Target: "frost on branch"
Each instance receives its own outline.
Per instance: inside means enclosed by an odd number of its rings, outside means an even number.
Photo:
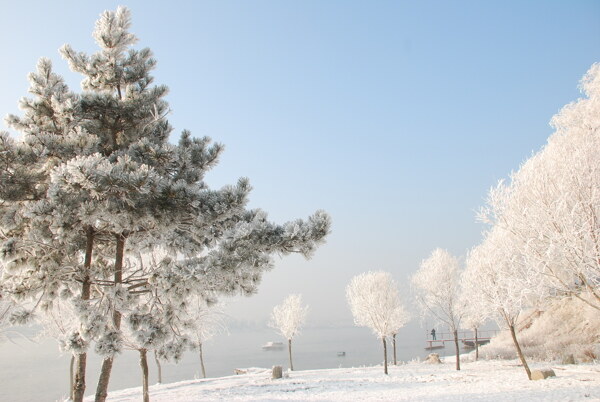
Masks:
[[[279,332],[285,339],[290,340],[294,338],[299,333],[300,329],[305,322],[308,311],[308,306],[302,306],[302,296],[299,294],[291,294],[284,300],[282,304],[275,306],[272,312],[269,326],[279,331]]]
[[[292,356],[292,339],[298,334],[301,327],[305,322],[308,310],[308,306],[302,306],[302,296],[298,294],[292,294],[285,299],[281,305],[275,306],[271,315],[271,319],[269,326],[279,331],[282,336],[288,340],[288,347],[290,366],[290,370],[294,370]]]
[[[8,123],[22,134],[17,142],[4,133],[0,134],[0,239],[4,265],[3,288],[12,299],[26,301],[42,314],[52,311],[58,298],[72,305],[79,325],[65,340],[78,355],[74,400],[82,400],[85,389],[85,347],[95,342],[95,349],[105,357],[97,391],[97,401],[105,400],[113,356],[125,347],[160,350],[176,358],[191,343],[188,329],[194,327],[186,310],[192,298],[213,299],[224,293],[255,293],[263,273],[272,267],[272,257],[297,252],[308,258],[324,240],[330,229],[330,217],[320,210],[306,220],[296,220],[282,225],[268,221],[265,212],[247,209],[250,182],[244,178],[220,189],[210,189],[204,181],[205,174],[216,165],[224,147],[206,137],[196,139],[185,129],[176,145],[168,140],[172,130],[167,118],[170,110],[165,98],[168,87],[153,84],[151,73],[156,64],[149,49],[134,50],[135,36],[129,32],[132,17],[126,8],[120,7],[115,11],[103,12],[93,33],[100,50],[89,55],[65,45],[60,51],[73,71],[83,74],[82,93],[71,92],[46,58],[39,61],[36,71],[29,76],[31,99],[22,99],[23,117],[9,116]],[[139,255],[161,254],[146,262]],[[32,312],[13,315],[23,321]]]
[[[353,315],[355,324],[359,326],[364,326],[370,328],[378,338],[383,341],[384,353],[384,371],[387,375],[387,347],[386,338],[394,336],[403,325],[408,322],[409,316],[401,301],[397,285],[389,273],[379,271],[375,272],[367,272],[354,277],[346,288],[346,297]]]
[[[438,248],[433,251],[430,257],[422,261],[420,268],[411,279],[412,287],[423,316],[431,316],[449,327],[453,334],[456,353],[456,369],[460,371],[460,364],[458,340],[458,331],[465,309],[464,301],[460,294],[460,267],[457,259],[447,251]]]
[[[516,254],[523,256],[530,268],[539,272],[548,292],[556,296],[574,296],[596,309],[600,309],[600,191],[600,135],[600,64],[594,64],[582,80],[581,87],[586,96],[566,106],[552,118],[551,124],[557,130],[549,137],[547,145],[524,163],[512,176],[510,182],[490,191],[486,208],[489,223],[513,235],[512,245]]]

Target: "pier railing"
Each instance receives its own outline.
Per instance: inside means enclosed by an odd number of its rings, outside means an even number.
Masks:
[[[426,349],[432,349],[443,348],[447,342],[454,343],[454,337],[452,332],[436,332],[436,339],[433,339],[432,334],[428,332],[426,341],[427,345]],[[477,342],[486,342],[499,333],[499,330],[477,330]],[[475,331],[458,331],[458,340],[464,344],[464,341],[475,343]]]

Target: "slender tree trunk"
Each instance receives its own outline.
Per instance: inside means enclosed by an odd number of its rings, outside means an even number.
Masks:
[[[523,365],[529,379],[531,380],[531,372],[523,354],[517,339],[515,330],[514,325],[509,325],[509,327],[514,344],[517,350],[517,353],[520,360]]]
[[[157,351],[155,349],[154,351],[154,356],[157,367],[158,381],[159,384],[163,383],[162,382],[162,370],[161,365],[159,360]]]
[[[457,330],[454,330],[453,333],[455,346],[456,356],[456,370],[460,370],[460,352],[459,348],[458,335]]]
[[[289,354],[290,368],[291,371],[294,371],[292,357],[292,340],[290,339],[288,339],[288,350]]]
[[[476,357],[476,361],[478,360],[479,356],[478,339],[478,330],[476,327],[474,330],[475,335],[475,339]]]
[[[84,273],[82,281],[82,285],[81,300],[89,300],[91,287],[90,279],[90,275],[95,234],[94,228],[91,226],[86,227],[86,249],[84,263]],[[77,354],[75,363],[76,369],[72,391],[72,398],[74,402],[82,402],[84,395],[86,386],[85,382],[87,355],[86,351],[83,353]]]
[[[86,369],[87,353],[80,353],[82,354],[77,354],[75,363],[76,369],[73,388],[73,402],[80,402],[83,400],[85,389],[85,375]]]
[[[393,334],[392,338],[393,352],[393,364],[396,365],[397,365],[397,355],[396,350],[397,352],[396,345],[396,334]]]
[[[111,373],[114,356],[104,358],[101,368],[100,376],[98,382],[95,398],[95,402],[105,402],[107,395],[107,391]],[[122,282],[122,272],[125,243],[126,237],[122,234],[116,235],[116,249],[114,277],[114,282],[115,286]],[[119,330],[121,323],[121,313],[117,310],[116,306],[113,306],[113,325],[115,330]]]
[[[74,394],[74,363],[75,357],[72,353],[71,356],[70,360],[69,381],[70,399],[73,400]]]
[[[388,375],[388,366],[387,351],[387,347],[386,338],[384,337],[382,337],[383,344],[384,358],[384,374]]]
[[[146,349],[139,349],[140,359],[140,364],[142,372],[142,382],[143,398],[143,402],[149,402],[150,400],[149,395],[148,374],[147,351]]]
[[[204,362],[203,358],[203,354],[202,343],[200,343],[199,346],[199,353],[201,366],[202,374],[203,378],[206,378],[206,374]]]

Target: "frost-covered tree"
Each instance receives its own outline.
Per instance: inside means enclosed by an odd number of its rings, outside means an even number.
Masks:
[[[131,23],[129,10],[121,7],[101,14],[93,34],[101,50],[91,56],[76,52],[67,44],[60,51],[73,70],[83,74],[82,94],[73,94],[51,70],[49,62],[41,60],[37,73],[31,76],[33,100],[23,100],[25,115],[21,117],[9,116],[9,124],[22,133],[22,140],[15,141],[5,134],[1,135],[0,170],[4,186],[0,190],[2,253],[5,269],[4,282],[12,298],[35,300],[31,304],[43,312],[50,308],[60,293],[71,299],[82,325],[73,338],[79,345],[74,400],[82,400],[85,389],[85,358],[88,345],[95,342],[95,351],[105,356],[96,393],[96,400],[105,400],[113,359],[123,346],[122,322],[125,315],[131,330],[142,333],[153,324],[157,333],[176,325],[178,306],[194,295],[255,292],[263,272],[270,267],[272,254],[301,253],[308,258],[329,232],[329,217],[323,212],[318,212],[305,221],[299,220],[280,225],[270,223],[263,211],[245,209],[250,188],[246,179],[218,190],[209,189],[203,179],[206,172],[217,164],[222,147],[206,138],[198,139],[185,130],[176,146],[167,142],[171,129],[167,119],[166,87],[153,85],[150,73],[156,64],[149,49],[136,50],[131,47],[137,40],[129,31]],[[178,354],[186,340],[167,331],[167,336],[155,338],[164,353]],[[157,249],[165,249],[169,253],[154,264],[143,267],[128,257]],[[157,312],[145,312],[140,301],[149,297]]]
[[[393,364],[397,366],[397,346],[396,337],[400,329],[404,327],[410,320],[411,317],[409,312],[405,309],[403,304],[401,302],[394,311],[391,318],[392,326],[392,332],[391,339],[392,337],[393,360]]]
[[[464,307],[464,313],[461,323],[462,321],[462,327],[474,331],[475,360],[478,360],[479,356],[479,344],[478,333],[479,329],[489,318],[490,314],[484,309],[482,309],[479,302],[473,300],[480,290],[479,287],[480,285],[477,281],[470,277],[472,274],[472,270],[466,269],[462,271],[460,286],[461,290],[460,291],[461,303]]]
[[[470,302],[471,301],[466,298],[464,302],[465,310],[464,315],[462,320],[462,324],[464,328],[472,330],[474,333],[475,360],[478,360],[479,356],[479,328],[488,320],[488,315],[475,304]],[[461,291],[463,295],[470,295],[473,294],[466,289],[466,288],[461,286]]]
[[[5,296],[3,296],[0,287],[0,342],[5,340],[6,329],[11,326],[10,319],[14,310],[15,310],[15,305],[13,301]]]
[[[430,316],[447,325],[452,331],[455,345],[456,357],[456,370],[460,370],[460,357],[458,339],[458,331],[464,311],[464,307],[460,293],[460,277],[461,273],[458,260],[447,251],[439,248],[433,251],[430,257],[422,261],[420,268],[411,278],[412,287],[419,307],[423,316]]]
[[[502,319],[509,328],[516,348],[529,376],[529,371],[519,346],[514,328],[521,309],[532,304],[531,297],[576,297],[593,308],[600,309],[600,225],[599,221],[600,203],[600,162],[598,130],[600,126],[600,64],[594,64],[580,82],[585,97],[564,107],[551,121],[556,130],[549,138],[546,146],[526,161],[511,177],[509,182],[501,182],[489,192],[486,206],[479,217],[492,226],[484,242],[473,251],[469,261],[470,270],[486,279],[488,286],[482,288],[488,303],[501,313]],[[482,287],[478,284],[472,284],[472,288]]]
[[[135,299],[136,304],[130,307],[129,311],[122,311],[125,324],[122,330],[123,345],[127,348],[135,350],[139,353],[139,359],[142,377],[142,393],[144,402],[150,401],[149,392],[149,375],[147,355],[149,351],[154,351],[163,344],[169,335],[162,321],[164,312],[160,307],[156,306],[157,300],[149,293],[145,293]]]
[[[30,305],[42,310],[52,309],[52,302],[58,295],[81,294],[81,299],[85,299],[89,293],[90,283],[85,279],[91,263],[91,242],[90,230],[83,226],[77,228],[72,226],[72,222],[58,223],[52,211],[68,210],[73,204],[62,204],[53,200],[49,191],[52,170],[63,162],[77,155],[93,152],[95,140],[82,129],[77,118],[79,97],[68,90],[61,77],[54,73],[49,59],[41,59],[38,64],[37,71],[29,75],[31,99],[23,98],[20,103],[24,116],[8,115],[7,123],[22,134],[21,141],[14,141],[7,135],[2,135],[0,159],[3,168],[1,173],[3,186],[0,192],[0,236],[2,240],[3,282],[9,296],[20,301],[35,299]],[[80,345],[77,364],[76,386],[84,384],[86,341],[82,337],[74,343]],[[83,397],[83,388],[74,394],[77,401]],[[26,319],[29,314],[23,310],[20,319]]]
[[[600,126],[600,64],[594,64],[581,81],[581,88],[585,97],[564,107],[550,122],[557,131],[549,137],[547,145],[523,164],[512,176],[509,184],[502,183],[490,192],[487,205],[482,214],[489,223],[502,228],[515,236],[515,248],[522,254],[543,274],[543,280],[554,295],[573,295],[596,309],[600,309],[600,191],[600,140],[598,133]]]
[[[531,379],[531,373],[528,365],[517,338],[517,324],[523,310],[534,305],[546,294],[541,275],[534,265],[529,263],[524,255],[516,251],[514,235],[498,227],[494,227],[486,236],[483,242],[472,250],[467,257],[464,279],[464,291],[469,293],[468,299],[473,308],[485,313],[489,317],[494,318],[500,326],[505,327],[509,330],[518,356],[522,363],[529,379]]]
[[[489,319],[489,314],[480,307],[478,303],[473,302],[472,298],[479,292],[478,283],[474,283],[471,279],[466,276],[471,274],[471,272],[465,269],[463,272],[461,280],[461,290],[462,304],[465,308],[462,323],[463,328],[474,331],[475,360],[478,360],[479,356],[479,339],[478,334],[479,328]]]
[[[378,271],[376,272],[367,272],[353,277],[346,289],[346,297],[353,315],[355,325],[369,327],[383,344],[384,364],[384,373],[388,375],[387,344],[386,339],[396,334],[398,330],[407,320],[396,283],[390,273]]]
[[[225,314],[221,305],[213,301],[209,298],[195,296],[188,302],[187,309],[187,313],[190,323],[188,329],[191,347],[198,351],[202,375],[206,379],[206,372],[204,360],[203,346],[208,341],[227,330],[225,322]]]
[[[57,341],[60,350],[71,354],[69,369],[69,391],[70,399],[74,400],[75,362],[78,353],[76,348],[71,347],[74,341],[76,342],[80,339],[73,340],[74,334],[77,334],[80,326],[79,318],[68,300],[59,299],[53,300],[52,308],[45,311],[44,314],[39,314],[37,321],[44,327],[40,335],[46,337],[51,337]]]
[[[308,311],[308,306],[302,306],[302,296],[299,294],[291,294],[281,304],[274,307],[271,315],[271,319],[269,326],[277,330],[288,342],[288,351],[290,366],[290,370],[294,371],[292,356],[292,340],[299,332],[302,326],[305,322]]]

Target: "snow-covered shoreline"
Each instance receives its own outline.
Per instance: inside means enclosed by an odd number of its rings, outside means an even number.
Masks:
[[[248,374],[154,385],[149,388],[151,401],[252,401],[281,400],[304,401],[344,401],[351,400],[372,401],[376,400],[395,401],[407,400],[430,401],[466,401],[475,400],[498,401],[578,401],[600,401],[600,364],[563,365],[559,364],[533,363],[532,368],[553,368],[557,377],[539,381],[530,381],[516,360],[502,360],[465,362],[459,372],[455,370],[450,358],[446,363],[437,365],[415,362],[390,367],[389,375],[383,375],[382,366],[298,371],[290,372],[287,378],[276,380],[270,379],[270,370],[253,370]],[[108,401],[141,401],[141,386],[109,393]]]

